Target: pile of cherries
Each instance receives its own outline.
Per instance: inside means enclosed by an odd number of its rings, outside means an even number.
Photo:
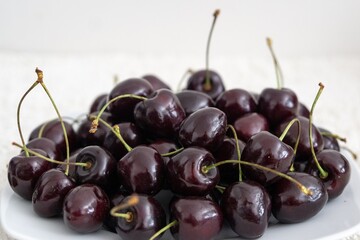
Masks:
[[[62,217],[68,227],[79,233],[90,233],[104,228],[120,235],[121,239],[156,239],[169,229],[176,239],[212,239],[217,237],[226,220],[236,236],[244,238],[260,238],[268,227],[271,214],[280,223],[300,223],[316,215],[328,201],[337,197],[342,193],[350,178],[349,162],[339,151],[338,136],[312,124],[312,117],[316,103],[323,88],[321,84],[310,111],[300,103],[294,91],[283,87],[263,89],[258,95],[239,88],[226,90],[219,73],[208,69],[208,63],[206,69],[191,73],[184,90],[173,92],[168,85],[154,75],[146,75],[141,78],[131,78],[117,83],[109,93],[98,96],[91,105],[87,116],[74,122],[64,121],[43,81],[43,73],[37,69],[38,78],[20,101],[18,111],[18,126],[22,144],[13,143],[22,149],[20,154],[10,160],[8,168],[8,180],[14,192],[25,199],[31,201],[35,213],[44,218]],[[42,86],[53,104],[59,118],[47,121],[33,130],[26,145],[21,132],[20,121],[21,104],[29,92],[38,84]],[[268,38],[268,43],[275,63],[278,80],[282,80],[281,72]],[[157,200],[156,195],[167,190],[167,204]]]

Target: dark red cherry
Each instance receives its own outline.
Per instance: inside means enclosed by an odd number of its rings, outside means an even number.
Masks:
[[[238,138],[245,142],[247,142],[251,136],[252,136],[262,131],[269,131],[269,125],[267,120],[265,117],[258,113],[249,113],[235,120],[234,125]]]
[[[216,108],[210,107],[201,109],[188,116],[183,122],[180,127],[179,134],[179,141],[182,146],[186,147],[193,146],[197,146],[205,148],[211,151],[215,151],[217,147],[221,144],[226,134],[227,122],[227,118],[224,112]]]
[[[327,178],[321,179],[324,183],[325,187],[330,199],[338,197],[343,191],[347,185],[350,179],[351,171],[349,163],[347,159],[339,152],[335,150],[327,149],[329,150],[323,150],[316,154],[316,156],[321,166],[328,174]],[[320,176],[318,169],[313,160],[308,171],[311,174],[315,176]]]
[[[48,161],[44,160],[39,157],[35,156],[31,156],[27,157],[24,151],[18,155],[12,158],[9,163],[8,168],[8,179],[10,186],[16,194],[25,199],[31,201],[34,189],[38,180],[42,174],[52,168],[53,164]],[[31,149],[34,151],[44,156],[47,156],[45,152],[41,150],[35,149]]]
[[[127,94],[131,94],[140,96],[147,97],[153,92],[153,88],[149,82],[143,79],[137,78],[132,78],[123,81],[117,84],[112,90],[109,94],[108,99],[109,100],[121,95]],[[135,105],[141,101],[141,100],[133,98],[121,98],[114,102],[109,105],[108,109],[109,111],[117,122],[130,121],[134,121],[134,111]]]
[[[214,239],[219,233],[222,227],[223,221],[223,215],[219,206],[214,202],[208,199],[200,197],[190,197],[186,198],[179,198],[172,201],[170,208],[171,220],[175,220],[178,222],[175,226],[171,228],[171,232],[176,239],[183,240],[203,240]]]
[[[285,88],[280,89],[266,88],[261,93],[259,97],[258,104],[258,112],[264,116],[269,122],[271,126],[275,126],[287,119],[296,115],[298,108],[298,100],[296,94],[292,90]]]
[[[66,226],[75,231],[81,233],[89,233],[97,231],[101,229],[103,222],[107,216],[109,212],[109,206],[110,206],[108,197],[104,191],[99,187],[95,185],[91,184],[84,184],[70,190],[68,194],[66,195],[63,206],[63,219]]]
[[[270,190],[272,205],[272,212],[275,218],[282,223],[295,223],[302,222],[314,216],[323,209],[329,198],[324,185],[320,179],[305,173],[293,172],[289,172],[288,175],[298,181],[311,191],[311,194],[307,194],[300,190],[299,186],[288,180],[283,178],[272,185]]]
[[[167,89],[171,90],[171,88],[164,82],[159,78],[156,76],[151,74],[147,74],[147,75],[142,76],[142,79],[144,79],[148,81],[152,86],[154,90],[155,91],[161,89]]]
[[[32,205],[34,210],[39,216],[44,217],[52,217],[60,215],[62,212],[62,210],[64,199],[68,192],[76,186],[75,182],[70,178],[64,174],[64,172],[59,169],[50,169],[41,175],[37,183],[32,196]]]
[[[263,186],[253,181],[247,181],[245,182],[237,182],[227,187],[223,194],[221,204],[222,209],[225,218],[229,223],[233,231],[237,233],[240,237],[248,239],[260,238],[264,233],[268,226],[269,219],[271,215],[271,203],[269,195]]]
[[[100,94],[102,95],[97,96],[93,102],[90,107],[89,113],[92,113],[100,111],[102,107],[106,104],[108,98],[108,94]]]
[[[180,92],[176,93],[177,96],[187,116],[195,112],[200,109],[208,107],[214,107],[215,103],[213,99],[208,95],[204,93],[198,91],[192,90],[183,90]]]
[[[39,149],[44,151],[50,159],[58,160],[62,160],[63,158],[62,154],[58,149],[56,145],[52,140],[45,138],[35,138],[31,140],[26,144],[26,145],[28,149]]]
[[[76,165],[69,165],[69,171],[68,176],[73,179],[76,179]],[[83,149],[81,148],[78,149],[71,153],[69,160],[70,163],[75,163],[78,153]],[[55,168],[59,169],[64,172],[66,171],[66,164],[60,164]],[[66,161],[65,159],[64,162]]]
[[[170,152],[174,152],[176,150],[180,148],[180,146],[176,143],[173,141],[165,139],[157,139],[155,140],[149,144],[149,147],[151,147],[158,151],[161,154],[165,154]],[[164,161],[165,166],[171,157],[162,157]]]
[[[181,105],[178,99],[174,93],[167,89],[161,89],[156,91],[146,100],[139,102],[136,106],[134,110],[134,115],[136,124],[145,131],[151,136],[155,136],[169,138],[173,138],[177,135],[180,125],[186,116],[184,110]]]
[[[131,147],[135,147],[144,143],[145,141],[143,134],[140,128],[135,125],[134,123],[128,122],[123,122],[125,123],[120,123],[116,125],[119,127],[120,133],[125,142]],[[109,131],[106,135],[104,139],[103,146],[105,148],[112,153],[112,154],[117,161],[121,159],[124,155],[128,153],[128,151],[124,146],[116,135],[111,131]]]
[[[247,91],[243,89],[234,89],[228,90],[220,94],[216,101],[216,107],[223,111],[226,115],[229,123],[231,124],[237,119],[245,114],[255,112],[257,107],[255,100],[251,94]]]
[[[217,98],[221,93],[225,91],[225,87],[222,79],[218,73],[214,71],[210,70],[199,70],[191,75],[187,83],[186,89],[190,90],[194,90],[208,94],[213,100],[216,100]],[[209,75],[210,83],[210,87],[206,84],[206,80],[207,74]]]
[[[125,192],[119,192],[117,193],[116,193],[111,196],[109,196],[110,204],[110,209],[120,204],[120,202],[128,195],[125,195]],[[109,214],[106,219],[105,218],[104,224],[108,230],[109,230],[112,232],[116,233],[116,232],[115,228],[118,220],[118,218],[113,216]]]
[[[268,132],[264,131],[254,135],[248,140],[242,153],[241,159],[245,161],[258,164],[275,170],[279,172],[284,173],[288,172],[293,161],[294,155],[293,148],[281,141],[274,135]],[[250,179],[258,182],[264,185],[268,185],[277,180],[278,180],[279,176],[273,173],[256,168],[251,166],[243,165],[243,171],[246,177]]]
[[[298,116],[302,116],[308,118],[309,118],[310,114],[310,111],[309,110],[303,103],[299,102],[298,107],[297,114]]]
[[[118,212],[132,214],[132,219],[128,220],[124,218],[117,218],[117,223],[115,227],[116,231],[120,237],[124,240],[143,239],[148,239],[152,236],[158,231],[165,226],[166,222],[166,215],[161,205],[154,197],[142,195],[138,195],[139,201],[136,205],[124,209]],[[127,202],[130,196],[123,199],[122,203]]]
[[[98,146],[92,145],[94,146],[88,146],[84,148],[78,153],[76,158],[76,162],[83,163],[87,163],[91,166],[87,167],[77,166],[75,171],[76,177],[76,181],[80,184],[88,183],[95,184],[101,187],[106,191],[110,191],[115,188],[116,185],[118,185],[117,170],[117,163],[113,156],[109,152],[103,148]]]
[[[172,157],[167,164],[167,179],[170,185],[171,190],[175,193],[185,196],[203,196],[209,193],[218,184],[220,177],[217,168],[212,168],[206,173],[203,172],[203,167],[209,166],[215,163],[216,161],[211,153],[204,149],[197,147],[189,147]]]
[[[331,132],[323,128],[318,127],[318,129],[320,132],[322,136],[324,144],[324,149],[330,149],[338,151],[340,151],[340,147],[338,141],[335,137],[324,135],[324,133],[327,134],[331,134]]]
[[[154,148],[143,146],[138,146],[134,148],[118,161],[117,168],[118,173],[122,183],[125,189],[130,192],[135,192],[141,194],[154,195],[160,191],[163,184],[163,180],[165,172],[164,163],[162,158],[160,154]]]

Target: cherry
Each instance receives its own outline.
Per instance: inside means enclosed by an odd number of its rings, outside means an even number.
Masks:
[[[182,91],[175,94],[178,98],[186,114],[186,116],[188,116],[193,113],[200,109],[208,107],[214,107],[215,103],[213,99],[208,95],[204,93],[198,91],[190,90],[182,90]]]
[[[41,175],[35,187],[32,197],[32,205],[34,210],[39,216],[44,217],[52,217],[60,215],[62,212],[63,203],[64,199],[68,192],[76,186],[75,182],[70,178],[64,174],[64,172],[59,169],[50,169]]]
[[[115,97],[127,94],[130,94],[144,97],[148,97],[153,91],[151,84],[147,81],[143,79],[137,78],[132,78],[123,81],[119,83],[113,88],[108,97],[108,101],[115,98]],[[136,104],[142,100],[134,98],[120,98],[108,105],[108,109],[109,111],[117,122],[130,121],[134,121],[134,114],[133,112]]]
[[[310,190],[310,194],[305,193],[294,184],[286,179],[281,179],[273,184],[270,191],[271,196],[272,210],[274,217],[282,223],[295,223],[302,222],[316,215],[326,204],[328,199],[328,195],[324,186],[324,185],[320,179],[306,173],[294,172],[289,172],[288,175],[300,182],[308,189]]]
[[[213,152],[220,145],[224,138],[226,133],[227,119],[225,113],[216,108],[210,107],[201,109],[188,116],[182,123],[180,127],[179,134],[178,138],[181,145],[185,147],[193,146],[197,146],[205,148]]]
[[[234,89],[228,90],[220,94],[216,101],[216,107],[223,111],[226,115],[229,123],[231,124],[237,119],[245,114],[255,112],[257,107],[255,100],[251,94],[247,91],[242,89],[238,89]]]
[[[247,142],[251,136],[252,136],[262,131],[269,131],[269,126],[268,122],[265,117],[258,113],[249,113],[235,120],[234,125],[234,127],[238,136],[242,141]]]
[[[323,128],[321,128],[319,127],[318,129],[320,132],[323,138],[324,145],[324,149],[332,149],[338,151],[340,151],[340,147],[338,142],[337,139],[339,139],[342,141],[346,142],[346,139],[344,138],[340,138],[336,136],[335,136],[329,131]]]
[[[68,167],[68,176],[73,179],[76,179],[76,164],[75,166],[77,156],[78,154],[83,148],[78,148],[80,149],[77,149],[73,152],[71,154],[67,162],[71,164],[71,165],[68,166],[67,164],[57,164],[59,165],[55,168],[62,170],[64,173]]]
[[[91,105],[90,108],[89,112],[90,114],[101,110],[101,109],[106,103],[108,98],[108,94],[102,94],[98,96],[97,96]]]
[[[49,158],[54,159],[61,160],[63,157],[61,152],[59,151],[58,150],[55,143],[51,140],[46,138],[35,138],[31,140],[26,144],[26,146],[27,148],[32,149],[39,149],[44,151]]]
[[[158,151],[161,155],[166,154],[170,152],[173,152],[179,149],[179,148],[178,144],[170,140],[164,139],[158,139],[156,140],[155,140],[149,144],[149,147],[151,147]],[[167,164],[170,159],[170,157],[162,156],[165,165]]]
[[[300,116],[304,117],[309,118],[310,111],[309,110],[303,103],[299,102],[298,105],[297,115]]]
[[[147,75],[142,76],[142,79],[144,79],[148,81],[152,86],[154,91],[161,89],[167,89],[171,90],[171,88],[164,82],[159,78],[156,76],[151,74],[147,74]]]
[[[223,211],[225,219],[229,222],[231,228],[241,237],[249,239],[258,238],[262,236],[267,228],[271,212],[271,203],[269,195],[263,186],[253,181],[243,181],[234,183],[227,187],[223,194],[221,202],[222,211]]]
[[[148,239],[163,227],[166,223],[166,215],[161,205],[154,197],[142,195],[137,195],[138,199],[138,202],[132,206],[124,208],[119,211],[124,215],[120,215],[117,219],[117,222],[115,227],[116,231],[120,237],[124,240],[131,239]],[[119,206],[130,201],[133,196],[128,196],[121,201]],[[118,214],[112,214],[115,216]]]
[[[167,89],[161,89],[156,91],[145,100],[137,104],[134,110],[134,115],[136,124],[150,135],[155,136],[169,138],[173,138],[177,133],[180,125],[185,118],[185,113],[178,99],[174,93]]]
[[[103,222],[108,215],[109,207],[110,206],[108,197],[104,191],[99,187],[95,185],[91,184],[84,184],[79,186],[78,186],[69,191],[64,200],[63,209],[63,219],[66,226],[75,231],[81,233],[89,233],[97,231],[101,229]]]

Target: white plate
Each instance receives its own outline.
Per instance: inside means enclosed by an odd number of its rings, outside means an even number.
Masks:
[[[341,196],[336,199],[329,202],[321,212],[311,219],[305,222],[297,224],[281,224],[271,225],[260,240],[268,240],[272,239],[281,240],[289,240],[318,239],[327,240],[344,238],[356,233],[360,232],[360,193],[359,189],[360,177],[360,170],[358,165],[345,153],[344,153],[350,160],[352,173],[350,182]],[[61,240],[65,239],[80,240],[112,240],[119,239],[118,235],[103,230],[93,233],[84,235],[76,233],[69,229],[63,224],[62,219],[46,219],[38,217],[33,211],[31,203],[22,199],[12,192],[11,188],[8,186],[1,192],[0,205],[0,222],[3,229],[10,237],[21,240]],[[220,238],[235,236],[230,230],[226,230],[221,233]],[[169,230],[163,238],[168,240],[170,235]]]

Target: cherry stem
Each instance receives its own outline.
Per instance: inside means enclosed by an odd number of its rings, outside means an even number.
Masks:
[[[218,189],[218,192],[219,190],[222,194],[224,192],[226,188],[222,186],[218,185],[216,185],[215,188]]]
[[[174,155],[175,155],[185,149],[183,148],[185,147],[181,147],[181,148],[174,150],[174,151],[162,154],[160,155],[163,157],[168,157]]]
[[[113,84],[114,86],[118,84],[119,82],[119,78],[117,74],[116,73],[113,77]]]
[[[167,225],[155,233],[149,240],[153,240],[160,236],[163,233],[172,227],[178,224],[178,222],[179,221],[175,220],[171,222]]]
[[[20,121],[20,111],[22,103],[27,95],[36,87],[39,82],[36,80],[32,85],[25,93],[20,100],[18,104],[17,111],[17,124],[18,130],[23,147],[24,146],[25,146],[24,150],[27,157],[29,157],[30,156],[27,148],[25,144],[25,141],[22,133]]]
[[[228,125],[228,128],[230,128],[232,132],[235,139],[236,149],[239,162],[241,159],[241,154],[239,145],[238,140],[237,134],[236,131],[232,125]],[[239,163],[238,165],[239,169],[239,182],[242,182],[242,170],[240,162]]]
[[[119,126],[117,125],[112,126],[109,124],[104,120],[100,118],[98,119],[100,122],[100,123],[107,127],[109,129],[116,135],[120,142],[121,142],[128,152],[130,152],[132,149],[132,147],[128,145],[121,135]],[[97,117],[93,115],[91,115],[90,118],[92,120],[93,120]],[[90,130],[89,131],[91,134]]]
[[[210,44],[212,36],[212,35],[217,18],[219,16],[220,12],[220,11],[218,8],[213,14],[213,20],[208,38],[206,52],[206,76],[205,80],[204,89],[208,91],[210,90],[212,86],[211,85],[209,67],[209,60]]]
[[[193,70],[189,68],[182,76],[177,86],[177,92],[180,92],[181,90],[181,86],[184,81],[185,81],[186,77],[186,76],[190,74],[190,75],[194,73],[194,72]]]
[[[351,154],[355,161],[356,159],[357,161],[357,154],[352,150],[346,146],[341,146],[341,148],[347,151]]]
[[[309,189],[305,187],[305,186],[295,179],[289,176],[288,175],[275,170],[261,165],[249,162],[236,160],[224,160],[208,166],[203,166],[202,168],[202,172],[205,174],[211,169],[219,166],[224,164],[233,163],[238,163],[250,166],[266,171],[270,172],[286,179],[292,182],[297,185],[302,192],[307,195],[312,195],[312,191]]]
[[[298,128],[298,133],[295,145],[293,151],[294,149],[294,154],[295,156],[298,148],[300,138],[301,126],[300,122],[298,118],[295,118],[291,120],[288,124],[279,138],[280,141],[283,141],[284,137],[285,137],[289,130],[296,121]]]
[[[66,162],[69,163],[70,155],[70,151],[68,138],[66,129],[64,123],[64,122],[54,101],[51,95],[44,82],[43,81],[43,73],[40,69],[36,68],[36,70],[35,70],[38,76],[38,80],[37,80],[41,85],[48,96],[50,100],[52,105],[55,110],[59,120],[60,121],[64,136],[65,140],[66,150]],[[70,164],[66,165],[65,175],[68,175],[69,173],[69,165]]]
[[[125,95],[120,95],[116,97],[115,97],[110,100],[102,107],[97,116],[92,122],[92,124],[91,128],[89,132],[91,133],[95,133],[97,130],[98,123],[101,116],[108,106],[112,103],[120,99],[125,98],[133,98],[141,100],[146,100],[147,98],[145,97],[132,94],[123,94]]]
[[[269,38],[266,38],[267,45],[271,53],[275,67],[275,71],[277,80],[277,88],[279,89],[283,88],[283,84],[284,84],[282,71],[279,63],[275,55],[272,45],[272,39],[268,37]]]
[[[318,169],[320,173],[320,178],[324,179],[327,178],[328,174],[320,165],[320,164],[316,156],[316,155],[313,144],[312,130],[313,114],[316,104],[324,88],[324,86],[320,81],[319,85],[319,89],[317,93],[311,108],[309,118],[309,133],[310,147],[313,158]]]
[[[125,218],[126,220],[126,221],[130,222],[133,221],[133,213],[129,211],[126,213],[118,213],[118,211],[131,207],[139,203],[139,199],[138,195],[134,194],[129,197],[129,198],[126,202],[121,204],[114,207],[110,210],[110,214],[115,217]]]
[[[76,163],[69,162],[57,161],[59,160],[52,159],[42,155],[41,154],[34,151],[28,148],[27,149],[29,153],[42,159],[50,162],[53,163],[61,165],[68,165],[66,166],[72,165],[84,167],[88,169],[89,168],[91,168],[92,164],[89,162],[84,163],[80,162],[74,162]],[[14,142],[11,144],[22,149],[25,151],[25,145],[21,145],[17,143]]]
[[[320,132],[322,136],[331,137],[346,143],[347,141],[347,139],[336,134],[335,134],[328,132]]]

